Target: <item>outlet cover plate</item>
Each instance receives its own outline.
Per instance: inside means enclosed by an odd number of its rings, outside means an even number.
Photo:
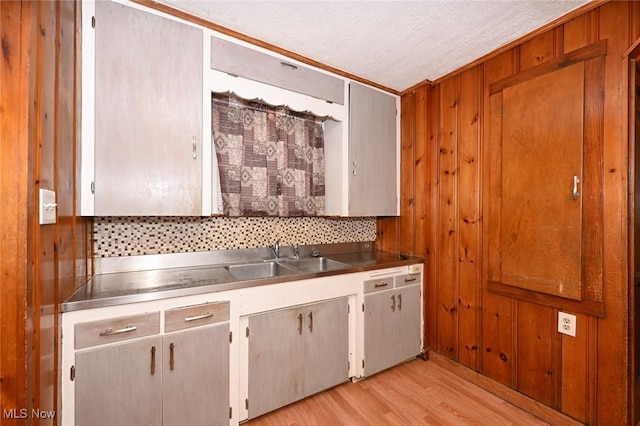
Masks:
[[[558,312],[558,332],[574,337],[576,336],[576,316],[574,315],[563,312]]]

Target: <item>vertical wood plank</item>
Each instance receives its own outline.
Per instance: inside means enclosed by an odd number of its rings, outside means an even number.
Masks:
[[[554,58],[555,46],[555,35],[553,30],[549,30],[520,45],[520,70],[523,71],[541,64]]]
[[[518,326],[517,339],[517,390],[547,405],[551,405],[553,396],[553,377],[554,373],[552,361],[552,340],[555,329],[555,309],[523,301],[519,301],[517,321]]]
[[[33,205],[28,194],[29,183],[30,111],[31,88],[29,74],[31,63],[29,56],[31,33],[36,30],[33,25],[35,4],[31,2],[0,2],[0,31],[3,44],[3,59],[0,65],[0,108],[2,115],[0,122],[0,201],[0,281],[0,355],[0,369],[2,376],[0,383],[0,408],[31,408],[32,379],[26,367],[31,363],[27,348],[31,347],[32,337],[27,332],[27,322],[32,316],[27,309],[27,293],[30,289],[29,270],[29,259],[33,258],[32,238],[29,231],[29,225],[33,218],[29,216],[29,207]],[[17,425],[22,421],[6,419],[1,416],[0,425]]]
[[[458,232],[457,215],[457,152],[459,101],[459,76],[444,81],[441,85],[440,112],[439,176],[439,220],[439,242],[438,276],[439,282],[437,329],[438,333],[437,346],[439,352],[453,359],[457,359],[457,318],[458,268],[457,253]]]
[[[430,187],[428,177],[429,166],[428,146],[427,134],[428,130],[427,117],[427,96],[428,88],[426,84],[416,88],[414,101],[415,115],[414,164],[415,171],[414,178],[414,219],[413,226],[409,229],[413,232],[414,238],[414,254],[423,257],[427,257],[427,248],[426,233],[427,223],[430,219],[428,205]]]
[[[583,14],[569,21],[563,25],[564,29],[564,38],[563,42],[564,46],[564,52],[567,53],[586,46],[590,43],[589,36],[589,32],[590,28],[589,23],[589,14]]]
[[[34,354],[35,358],[34,369],[36,391],[34,401],[34,407],[46,410],[56,410],[54,391],[56,387],[55,342],[56,337],[55,322],[55,307],[58,303],[57,290],[57,225],[41,225],[34,228],[39,257],[35,267],[36,275],[39,279],[35,282],[33,295],[34,309]],[[35,71],[37,76],[36,97],[36,173],[34,187],[52,190],[59,194],[56,184],[56,146],[57,48],[57,7],[54,1],[38,2],[39,35],[37,41],[37,66]],[[38,205],[39,195],[34,190],[34,205]]]
[[[482,97],[481,68],[475,67],[461,74],[460,111],[457,166],[459,172],[457,176],[458,186],[457,196],[459,201],[458,216],[459,241],[458,246],[459,278],[458,307],[458,332],[459,363],[475,369],[478,369],[478,349],[480,345],[479,289],[480,265],[480,228],[479,223],[481,215],[479,204],[480,182],[479,172],[480,154],[480,106]]]
[[[416,118],[417,102],[415,91],[401,98],[401,111],[407,108],[407,113],[401,115],[401,171],[401,186],[402,190],[400,194],[399,243],[399,251],[406,254],[415,254],[415,233],[413,227],[415,220],[415,168],[414,151],[416,136],[415,132],[416,126]]]
[[[515,360],[513,330],[511,326],[515,319],[511,299],[487,292],[484,284],[488,279],[500,280],[499,256],[501,236],[499,220],[493,220],[500,217],[501,170],[500,157],[501,129],[502,123],[501,114],[502,98],[500,93],[489,97],[488,88],[491,83],[511,75],[515,70],[515,48],[486,62],[484,66],[484,109],[486,117],[484,121],[483,172],[482,198],[483,202],[483,260],[484,268],[482,302],[483,300],[482,319],[482,336],[481,369],[483,373],[502,384],[513,386],[513,376],[512,372]]]
[[[587,422],[587,398],[584,397],[588,394],[588,384],[587,377],[589,353],[588,342],[589,331],[587,316],[583,314],[576,314],[576,337],[561,335],[561,345],[562,379],[560,393],[561,391],[561,411],[583,422]]]
[[[626,424],[628,420],[628,350],[626,344],[628,340],[628,285],[626,237],[628,233],[626,221],[627,203],[626,164],[628,156],[626,129],[620,124],[627,113],[627,100],[622,96],[626,70],[622,69],[621,57],[629,46],[629,2],[607,2],[599,8],[599,37],[607,40],[607,52],[605,65],[604,142],[604,167],[605,173],[602,189],[604,193],[603,235],[605,243],[603,256],[604,262],[604,284],[606,299],[606,317],[598,321],[597,366],[598,377],[596,423],[601,424]]]
[[[425,340],[429,347],[436,347],[438,325],[437,318],[439,310],[438,302],[439,276],[439,264],[440,254],[438,248],[438,236],[439,198],[438,194],[439,186],[439,160],[440,108],[440,84],[430,88],[427,93],[427,109],[428,115],[427,126],[427,158],[428,188],[426,193],[428,210],[432,213],[425,234],[427,261],[425,268],[425,284],[426,288],[425,295],[425,316],[428,320],[425,330]]]

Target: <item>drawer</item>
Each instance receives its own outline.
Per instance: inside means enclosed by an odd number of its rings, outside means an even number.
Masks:
[[[229,300],[220,302],[208,303],[177,308],[172,309],[165,311],[165,333],[218,322],[228,321],[230,316],[229,311],[230,307]]]
[[[380,278],[364,281],[364,292],[365,294],[373,292],[386,290],[389,289],[393,289],[394,285],[394,277],[386,277],[384,278]]]
[[[422,284],[422,274],[418,273],[419,274],[408,274],[397,276],[395,278],[395,288],[416,284]]]
[[[103,344],[121,341],[157,334],[160,332],[160,312],[148,313],[118,317],[108,319],[75,324],[74,330],[75,340],[75,349],[79,349]]]

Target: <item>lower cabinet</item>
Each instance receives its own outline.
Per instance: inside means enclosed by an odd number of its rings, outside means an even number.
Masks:
[[[79,352],[75,355],[75,401],[75,426],[162,425],[162,379],[159,369],[161,362],[160,350],[162,341],[161,336],[157,336]]]
[[[162,408],[164,426],[201,425],[229,425],[229,324],[225,323],[220,325],[203,327],[196,330],[177,332],[163,337],[163,365],[162,378],[163,397]]]
[[[364,355],[363,364],[365,376],[369,376],[416,356],[421,352],[421,281],[420,276],[403,275],[401,276],[365,281],[364,312]]]
[[[249,316],[248,347],[249,362],[248,371],[248,417],[253,418],[348,380],[349,376],[349,325],[348,297],[305,305]]]
[[[76,347],[83,347],[83,341],[90,345],[96,345],[94,337],[104,337],[108,344],[77,351],[75,355],[74,375],[75,387],[75,426],[160,425],[229,425],[229,341],[228,302],[221,302],[165,311],[165,334],[148,337],[135,335],[145,331],[144,317],[151,315],[156,322],[156,335],[159,330],[159,313],[109,319],[76,325]],[[108,341],[117,339],[117,344]]]

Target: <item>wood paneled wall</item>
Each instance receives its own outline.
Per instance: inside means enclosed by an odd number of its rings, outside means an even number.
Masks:
[[[427,257],[425,280],[425,342],[430,349],[491,379],[495,383],[517,390],[523,399],[541,403],[569,417],[588,424],[619,425],[630,423],[630,389],[628,346],[627,199],[628,171],[626,76],[622,58],[625,52],[640,35],[640,2],[604,2],[529,37],[524,41],[431,84],[427,83],[410,89],[402,95],[402,180],[401,217],[378,219],[378,247]],[[489,84],[554,59],[559,56],[604,39],[608,41],[604,73],[604,102],[601,122],[587,124],[586,128],[602,132],[602,176],[597,182],[603,198],[601,223],[595,224],[602,232],[603,245],[601,255],[605,311],[604,319],[577,312],[577,337],[570,337],[557,333],[557,308],[489,292],[486,283],[487,230],[483,228],[483,217],[491,208],[483,186],[490,175],[487,159],[490,119]]]
[[[90,222],[75,215],[76,209],[77,114],[76,107],[76,21],[79,11],[79,2],[57,2],[1,1],[0,8],[2,22],[3,60],[0,66],[1,85],[0,102],[2,112],[0,168],[0,320],[0,425],[25,424],[25,419],[5,417],[5,410],[26,410],[26,424],[56,424],[56,419],[40,420],[31,417],[32,410],[59,411],[60,340],[59,305],[86,279],[90,269]],[[55,225],[38,225],[38,192],[40,188],[55,190],[57,197],[58,219]]]

